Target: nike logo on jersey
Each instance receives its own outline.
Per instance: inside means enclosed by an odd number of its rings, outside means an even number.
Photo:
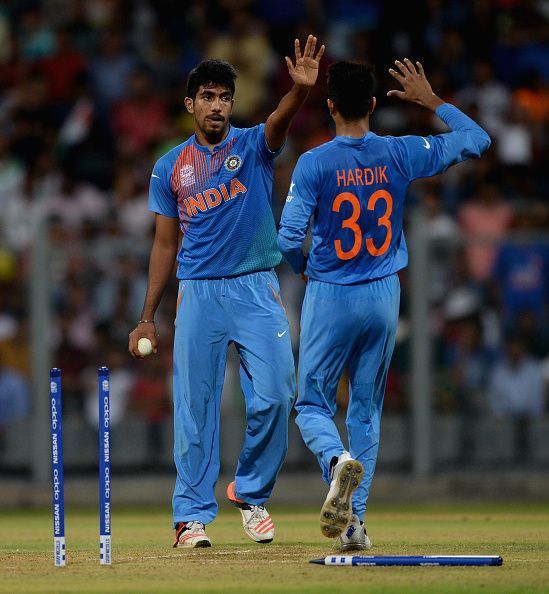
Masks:
[[[424,142],[424,146],[426,149],[430,149],[430,145],[431,146],[428,140],[427,139],[422,137]]]
[[[282,332],[278,332],[277,334],[279,338],[280,338],[286,334],[287,330],[286,330]]]
[[[247,188],[236,178],[232,178],[229,189],[225,184],[221,184],[216,188],[210,188],[196,194],[196,196],[190,196],[182,201],[188,214],[191,217],[201,212],[205,212],[217,207],[224,202],[230,201],[239,195],[247,192]]]
[[[153,174],[151,174],[151,178],[152,177],[160,179],[161,178],[157,175]]]
[[[291,184],[289,190],[289,192],[286,199],[286,202],[291,202],[293,199],[294,198],[292,194],[295,184],[292,179]]]

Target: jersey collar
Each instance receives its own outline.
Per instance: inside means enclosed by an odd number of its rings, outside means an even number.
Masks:
[[[362,144],[366,140],[372,137],[373,133],[369,131],[362,137],[357,137],[357,138],[346,136],[337,136],[333,139],[338,143],[350,146],[358,146]]]
[[[191,138],[192,142],[197,149],[203,152],[209,153],[210,152],[214,153],[218,151],[224,147],[233,137],[235,133],[235,128],[229,123],[229,131],[226,137],[220,144],[216,145],[211,152],[209,148],[198,143],[196,139],[196,134],[193,134]]]

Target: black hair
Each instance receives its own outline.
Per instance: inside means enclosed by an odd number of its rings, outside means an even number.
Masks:
[[[235,88],[235,80],[237,76],[233,67],[226,61],[215,59],[201,61],[190,73],[187,82],[187,97],[195,99],[197,93],[200,86],[218,85],[223,87],[230,91],[234,96]]]
[[[365,63],[341,61],[333,64],[328,68],[328,97],[332,100],[342,117],[346,120],[354,120],[362,118],[369,113],[374,95],[375,85],[374,66]]]

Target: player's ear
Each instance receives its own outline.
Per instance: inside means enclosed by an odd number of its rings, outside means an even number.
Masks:
[[[327,101],[327,105],[330,115],[333,116],[335,108],[335,106],[332,100],[328,98]]]
[[[194,114],[194,101],[193,99],[189,97],[185,97],[184,102],[186,108],[189,114]]]
[[[377,103],[376,97],[372,97],[371,103],[369,111],[369,115],[371,115],[374,111],[376,107]]]

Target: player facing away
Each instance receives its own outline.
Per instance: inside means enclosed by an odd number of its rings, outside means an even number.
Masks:
[[[296,165],[280,225],[278,245],[296,273],[305,273],[308,279],[302,311],[298,376],[297,421],[305,443],[317,457],[329,489],[320,517],[321,531],[327,537],[339,538],[334,546],[340,550],[365,549],[371,546],[363,522],[378,451],[382,406],[388,370],[395,342],[400,294],[398,271],[407,265],[408,255],[402,227],[404,203],[408,186],[414,179],[435,175],[470,157],[479,157],[490,145],[490,138],[478,125],[456,108],[444,102],[433,93],[422,66],[406,59],[388,72],[403,86],[403,91],[393,90],[387,94],[420,105],[436,113],[452,131],[434,136],[378,136],[370,131],[370,116],[376,105],[373,70],[369,65],[346,62],[335,63],[329,68],[327,105],[336,126],[336,138],[303,154]],[[350,395],[346,421],[350,451],[345,449],[333,419],[336,412],[336,390],[345,367],[349,373]],[[312,243],[307,259],[302,253],[302,244],[312,216]]]
[[[147,291],[141,319],[129,336],[129,350],[134,357],[140,357],[137,344],[140,337],[149,337],[156,353],[154,315],[177,256],[177,276],[179,280],[174,339],[174,457],[177,473],[173,497],[174,546],[197,547],[212,546],[204,527],[214,519],[218,509],[214,491],[219,471],[219,413],[228,346],[234,342],[240,358],[240,380],[246,406],[247,427],[234,481],[228,486],[227,496],[241,511],[245,533],[255,542],[270,542],[274,536],[274,524],[264,506],[272,490],[287,449],[288,416],[295,396],[295,372],[287,318],[279,294],[279,283],[273,268],[281,262],[271,204],[274,159],[283,147],[292,120],[315,83],[324,45],[315,54],[316,38],[309,35],[302,54],[298,39],[295,43],[295,61],[285,58],[294,84],[265,123],[249,128],[236,129],[229,122],[234,99],[236,73],[230,64],[217,60],[202,61],[189,75],[185,105],[194,118],[195,134],[160,158],[153,168],[150,184],[149,209],[156,213],[155,235],[150,258]],[[178,253],[178,234],[181,229],[182,242]]]

